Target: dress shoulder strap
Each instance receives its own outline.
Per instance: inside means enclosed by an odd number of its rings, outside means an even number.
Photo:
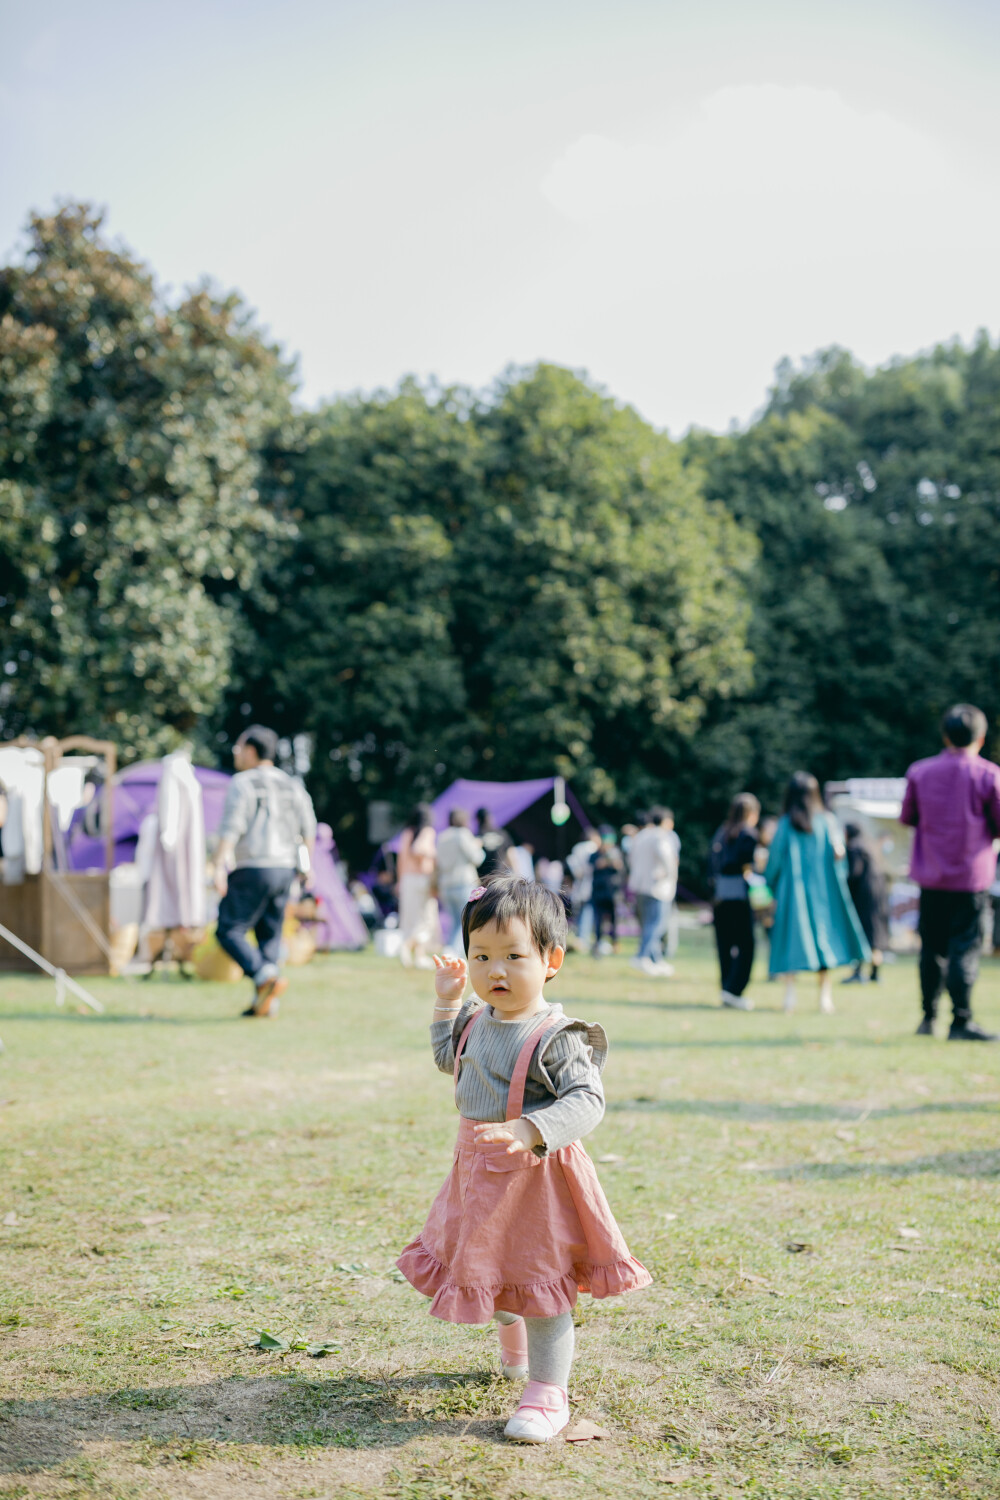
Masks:
[[[485,1007],[481,1007],[473,1013],[463,1030],[456,1050],[453,1074],[456,1089],[458,1082],[461,1057],[472,1028],[485,1012]]]
[[[517,1059],[509,1087],[506,1115],[507,1122],[520,1118],[523,1110],[524,1091],[528,1070],[532,1057],[550,1035],[564,1026],[564,1018],[560,1016],[554,1022],[548,1014],[531,1033],[523,1045]]]

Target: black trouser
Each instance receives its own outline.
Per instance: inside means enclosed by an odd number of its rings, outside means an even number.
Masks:
[[[615,899],[611,898],[592,898],[595,925],[594,942],[595,950],[604,934],[605,924],[607,924],[610,938],[613,944],[617,942]]]
[[[978,972],[982,930],[981,917],[989,898],[988,893],[925,889],[921,891],[919,925],[921,941],[920,976],[924,1017],[933,1021],[936,1015],[939,998],[945,983],[952,1002],[954,1026],[963,1024],[971,1018],[971,994]]]
[[[287,868],[263,868],[243,867],[235,870],[229,876],[227,892],[219,907],[216,935],[220,946],[235,960],[249,977],[253,978],[265,963],[278,964],[285,907],[295,871]],[[247,941],[245,935],[248,929],[253,929],[259,946],[255,950]]]
[[[714,921],[720,968],[722,990],[733,996],[741,996],[750,979],[753,964],[755,945],[753,913],[748,900],[722,900],[714,906]]]

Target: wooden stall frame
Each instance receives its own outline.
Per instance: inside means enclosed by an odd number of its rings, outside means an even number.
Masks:
[[[26,884],[38,882],[32,903],[37,909],[38,944],[47,970],[53,965],[60,975],[66,966],[61,961],[66,938],[65,916],[70,915],[106,959],[110,953],[110,879],[114,859],[113,782],[117,767],[117,751],[114,743],[84,735],[74,735],[61,739],[49,735],[40,741],[23,734],[0,748],[34,749],[42,755],[45,792],[43,799],[43,848],[41,873],[36,877],[26,877]],[[99,876],[75,875],[56,870],[53,855],[53,834],[47,780],[66,755],[75,751],[101,756],[106,766],[102,813],[104,820],[105,869]],[[103,882],[101,910],[96,917],[74,888],[84,883],[85,890],[95,878]],[[15,946],[35,963],[39,955],[22,940]],[[82,963],[74,962],[69,966],[88,972],[95,971],[95,965],[89,959]],[[55,915],[57,898],[63,915],[61,922]],[[62,986],[57,978],[57,993]],[[24,900],[32,898],[29,890]]]

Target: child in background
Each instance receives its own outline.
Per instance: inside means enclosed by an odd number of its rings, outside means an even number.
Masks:
[[[498,1319],[503,1373],[510,1379],[528,1377],[520,1404],[505,1428],[505,1436],[528,1443],[548,1442],[569,1420],[568,1381],[574,1347],[573,1308],[581,1289],[600,1299],[649,1285],[651,1276],[628,1251],[580,1138],[603,1118],[604,1102],[600,1078],[608,1050],[603,1027],[570,1018],[544,999],[543,986],[559,972],[565,953],[567,926],[563,901],[541,885],[502,875],[473,892],[461,918],[467,960],[435,958],[437,999],[430,1033],[436,1066],[453,1075],[461,1120],[454,1164],[420,1236],[404,1250],[397,1264],[415,1288],[432,1298],[430,1313],[450,1322],[479,1324]],[[475,999],[462,1000],[470,972]]]

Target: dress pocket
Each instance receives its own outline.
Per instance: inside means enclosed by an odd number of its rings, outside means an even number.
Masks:
[[[485,1158],[486,1170],[492,1172],[504,1173],[540,1167],[542,1160],[531,1151],[508,1154],[504,1150],[494,1154],[488,1154]]]

